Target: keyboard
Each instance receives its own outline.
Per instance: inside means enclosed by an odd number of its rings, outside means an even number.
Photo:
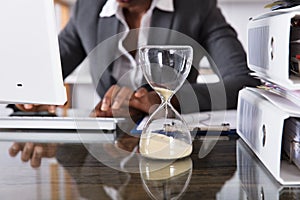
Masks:
[[[41,116],[37,117],[21,116],[11,116],[7,117],[0,117],[0,128],[9,129],[13,128],[14,129],[70,129],[99,130],[99,129],[106,130],[115,130],[117,122],[121,120],[117,118],[100,118],[78,117],[74,118],[70,117],[51,117],[47,116],[43,117]]]
[[[88,115],[76,114],[72,114],[71,116],[61,117],[63,116],[0,116],[0,129],[48,129],[81,130],[115,130],[117,123],[124,120],[124,118],[118,118],[88,117]]]

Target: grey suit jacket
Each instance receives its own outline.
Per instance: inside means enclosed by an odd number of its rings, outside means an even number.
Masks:
[[[182,105],[189,105],[182,108],[182,112],[198,111],[198,105],[201,110],[232,108],[236,108],[238,91],[245,86],[254,86],[258,84],[258,81],[249,76],[249,70],[247,66],[245,53],[241,44],[237,39],[237,34],[233,29],[225,20],[221,12],[216,5],[216,0],[174,0],[175,12],[166,12],[158,9],[154,9],[151,21],[151,27],[163,28],[162,30],[170,29],[188,36],[190,40],[181,39],[180,43],[192,41],[198,43],[207,51],[217,67],[218,74],[219,74],[222,82],[211,84],[196,84],[196,78],[199,72],[194,67],[188,78],[190,84],[185,84],[180,90],[177,95]],[[111,75],[111,60],[120,55],[110,56],[115,54],[116,43],[105,44],[109,39],[118,33],[119,21],[114,17],[99,18],[99,14],[106,0],[78,0],[74,9],[73,15],[67,25],[62,31],[59,36],[61,56],[64,77],[71,73],[88,55],[95,54],[95,48],[98,44],[103,45],[102,48],[97,48],[97,62],[90,66],[93,79],[97,85],[97,90],[101,97],[109,87],[116,82]],[[178,37],[171,38],[172,32],[168,32],[163,31],[160,38],[155,35],[149,34],[149,44],[178,44]],[[196,63],[200,58],[194,57]],[[193,54],[197,55],[197,51]]]

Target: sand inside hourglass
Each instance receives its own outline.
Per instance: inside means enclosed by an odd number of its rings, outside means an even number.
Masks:
[[[161,94],[164,98],[166,100],[168,100],[173,93],[174,92],[170,90],[165,88],[157,87],[153,87],[155,91],[156,91]]]
[[[144,156],[149,158],[158,159],[177,159],[189,156],[191,154],[192,150],[192,145],[180,140],[161,134],[156,133],[152,133],[147,137],[150,137],[150,139],[145,138],[141,138],[140,149],[140,153]]]

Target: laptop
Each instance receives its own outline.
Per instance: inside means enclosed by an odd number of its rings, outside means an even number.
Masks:
[[[57,109],[56,116],[8,116],[13,113],[12,109],[6,108],[0,104],[0,140],[3,141],[26,142],[49,143],[49,142],[60,143],[90,143],[113,142],[115,139],[117,131],[117,124],[122,122],[126,118],[96,118],[88,117],[89,111],[85,110],[71,109],[65,110],[61,109]]]
[[[10,0],[6,1],[1,1],[0,12],[0,24],[1,28],[0,35],[0,100],[1,103],[27,103],[46,104],[63,105],[66,101],[66,91],[63,82],[60,57],[58,41],[58,32],[56,22],[54,5],[53,0]]]
[[[58,33],[55,14],[54,0],[9,0],[7,1],[1,1],[0,12],[0,27],[1,25],[0,37],[0,103],[6,103],[13,104],[18,103],[41,104],[63,105],[66,101],[66,90],[63,82],[58,41]],[[73,129],[88,130],[112,130],[116,129],[116,123],[121,119],[109,118],[94,118],[88,117],[89,112],[83,113],[74,112],[68,116],[60,115],[56,116],[18,116],[10,117],[6,115],[0,115],[0,128],[2,133],[4,129],[49,129],[53,130],[56,129],[69,130]]]
[[[89,110],[73,109],[67,109],[57,108],[55,116],[46,112],[42,112],[36,113],[26,112],[19,114],[14,114],[12,117],[13,111],[4,110],[3,107],[0,111],[0,129],[12,129],[45,130],[104,130],[111,131],[116,129],[117,124],[125,120],[125,118],[121,118],[89,117],[90,112]]]

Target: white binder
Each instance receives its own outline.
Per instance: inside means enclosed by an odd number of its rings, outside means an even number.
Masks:
[[[247,26],[248,50],[247,58],[249,68],[255,72],[254,75],[260,78],[274,83],[291,90],[300,89],[300,78],[290,73],[289,66],[290,68],[291,23],[291,19],[300,19],[300,5],[292,8],[273,11],[251,18]]]
[[[286,160],[282,159],[281,153],[282,147],[282,137],[285,120],[291,117],[300,117],[300,107],[286,99],[280,96],[261,89],[253,88],[244,88],[239,93],[237,116],[237,132],[241,137],[253,151],[270,172],[280,184],[291,185],[300,184],[300,170],[293,164]]]

